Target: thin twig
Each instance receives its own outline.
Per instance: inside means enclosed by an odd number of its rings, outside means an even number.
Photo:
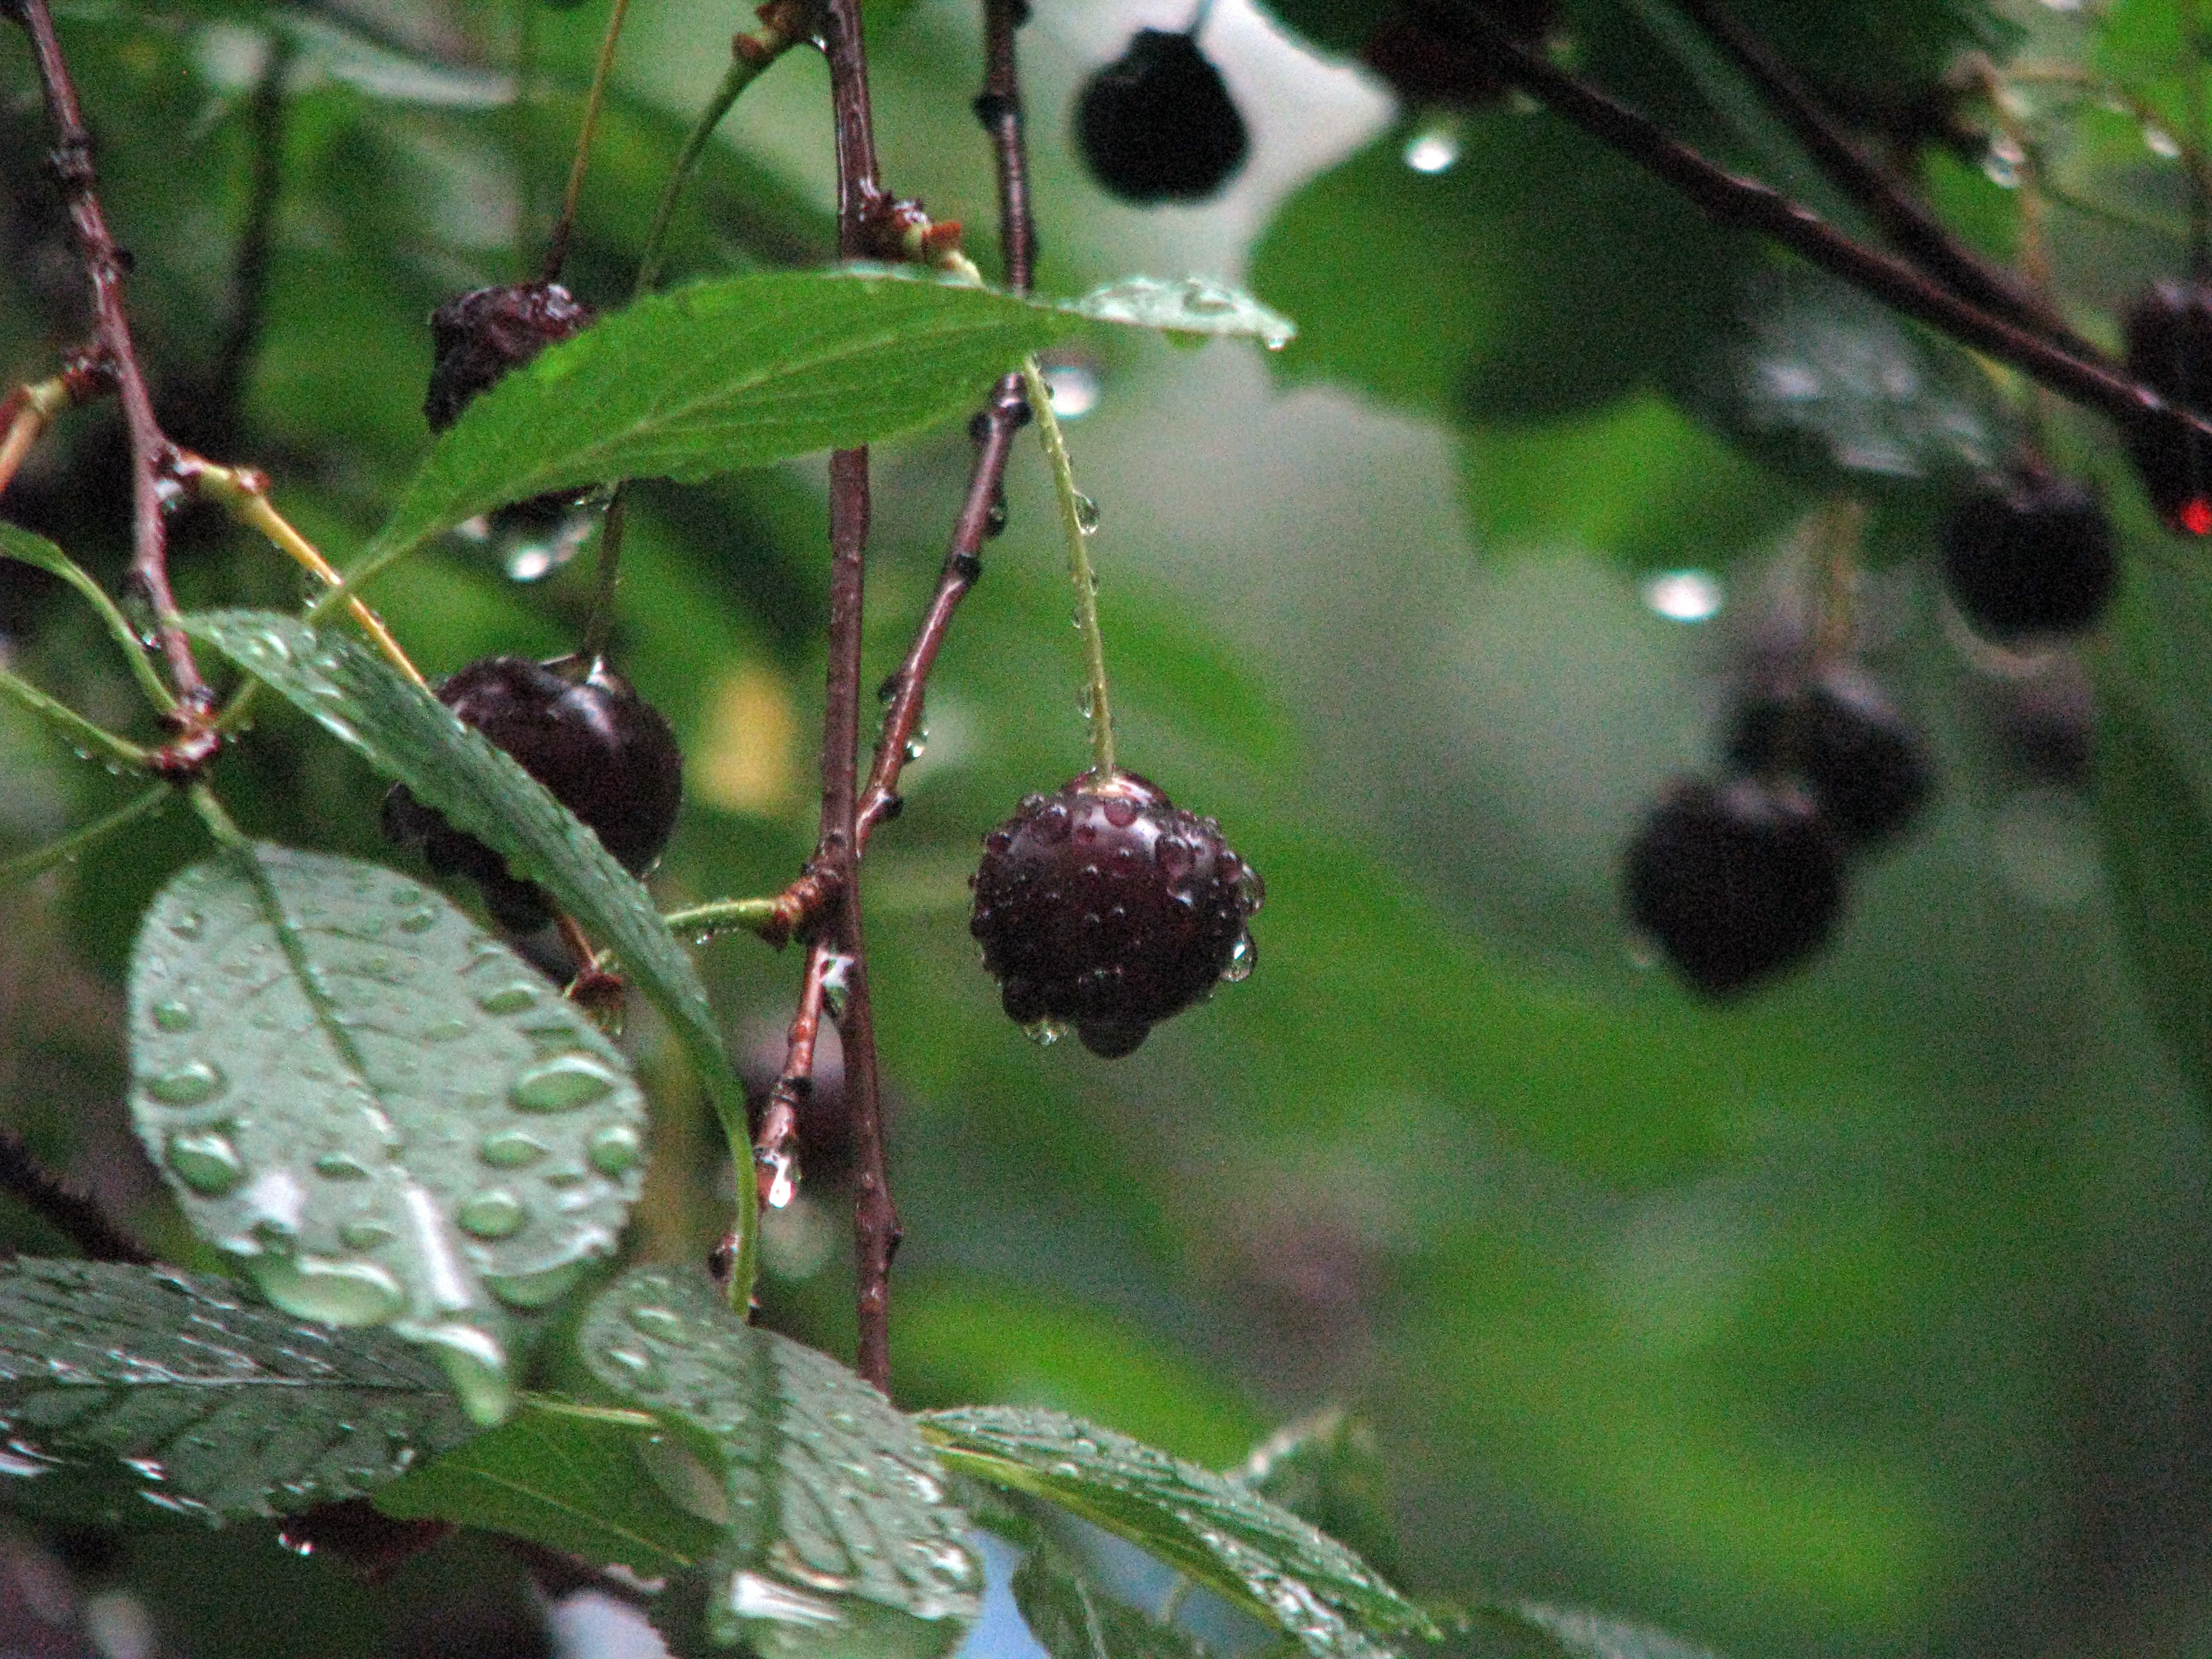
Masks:
[[[836,900],[810,948],[809,981],[826,953],[846,957],[848,994],[840,1021],[858,1169],[854,1213],[858,1335],[856,1370],[881,1390],[889,1387],[889,1272],[901,1233],[885,1167],[862,932],[856,809],[866,551],[870,512],[868,453],[863,447],[837,451],[830,460],[831,564],[820,831],[814,863],[835,881]],[[871,223],[886,198],[878,178],[860,0],[826,0],[823,16],[835,122],[840,257],[860,258],[868,253]]]
[[[187,738],[204,722],[213,702],[181,629],[167,574],[164,483],[172,447],[157,423],[144,375],[138,362],[123,298],[126,261],[110,233],[97,197],[92,144],[46,0],[9,0],[9,8],[30,36],[56,140],[52,161],[66,199],[82,261],[93,291],[98,340],[125,410],[131,454],[133,512],[132,577],[150,603],[166,659],[179,696]]]
[[[1899,311],[2019,370],[2061,395],[2100,411],[2125,428],[2143,422],[2173,423],[2200,438],[2212,440],[2212,421],[2180,407],[2120,372],[2103,353],[2076,356],[1961,300],[1911,264],[1846,238],[1809,210],[1763,184],[1727,172],[1665,133],[1651,121],[1522,46],[1475,8],[1462,7],[1455,15],[1458,26],[1489,54],[1498,72],[1567,119],[1681,192],[1718,222],[1764,236]]]
[[[605,94],[630,0],[614,0],[603,36],[577,139],[560,213],[550,237],[541,274],[543,282],[556,282],[562,270],[588,167],[590,154],[605,105]]]
[[[1000,231],[1006,284],[1015,294],[1028,294],[1033,282],[1036,241],[1029,193],[1016,47],[1016,32],[1028,13],[1028,0],[985,0],[985,84],[974,108],[993,142],[999,187]]]
[[[15,1131],[0,1128],[0,1189],[20,1200],[68,1239],[90,1261],[150,1266],[157,1260],[143,1244],[108,1219],[94,1200],[70,1188],[48,1171]]]
[[[223,422],[235,422],[243,404],[246,380],[265,313],[276,210],[282,186],[285,120],[284,84],[293,58],[289,40],[278,31],[246,110],[249,177],[247,209],[234,259],[229,316],[213,370],[210,403]]]
[[[1675,0],[1676,6],[1734,59],[1831,179],[1869,214],[1888,239],[1925,272],[1961,298],[2077,356],[2094,356],[2095,349],[2068,326],[2044,295],[2021,285],[2011,274],[1966,246],[1928,208],[1899,185],[1818,102],[1788,65],[1715,0]]]

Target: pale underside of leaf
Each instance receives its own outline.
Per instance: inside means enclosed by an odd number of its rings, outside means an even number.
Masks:
[[[478,1416],[501,1415],[507,1390],[501,1304],[533,1309],[565,1290],[588,1261],[612,1253],[642,1176],[643,1101],[620,1054],[520,957],[422,884],[356,860],[261,846],[228,848],[180,876],[155,900],[133,953],[131,980],[132,1121],[198,1233],[240,1261],[273,1302],[294,1315],[348,1325],[386,1324],[439,1353]]]
[[[250,1301],[236,1284],[160,1267],[21,1259],[0,1266],[0,1487],[12,1504],[85,1524],[121,1524],[177,1514],[212,1521],[289,1511],[365,1494],[475,1431],[434,1364],[386,1332],[312,1326]]]

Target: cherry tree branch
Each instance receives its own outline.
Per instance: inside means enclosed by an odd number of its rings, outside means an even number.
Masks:
[[[1728,172],[1673,138],[1647,118],[1514,40],[1478,7],[1461,5],[1450,14],[1454,26],[1491,58],[1498,73],[1571,122],[1681,192],[1719,223],[1759,234],[1862,289],[1883,304],[2022,372],[2052,392],[2103,413],[2124,428],[2148,422],[2173,424],[2212,441],[2212,421],[2170,402],[2151,388],[2131,380],[2101,353],[2080,353],[2047,341],[1954,295],[1913,265],[1845,237],[1808,210],[1764,184]]]
[[[152,605],[162,650],[180,697],[179,720],[188,738],[203,734],[214,702],[179,627],[167,573],[165,495],[175,486],[166,476],[173,448],[156,420],[145,378],[137,359],[123,297],[128,261],[111,234],[98,198],[92,143],[46,0],[8,0],[6,8],[24,27],[31,41],[56,142],[51,161],[64,194],[82,263],[93,291],[97,341],[125,411],[131,457],[133,521],[131,579]],[[202,760],[213,755],[212,739],[208,739]]]

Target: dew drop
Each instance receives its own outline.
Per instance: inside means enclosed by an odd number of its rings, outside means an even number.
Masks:
[[[665,1379],[659,1362],[646,1349],[615,1345],[602,1351],[605,1361],[623,1381],[625,1386],[641,1391],[656,1391],[664,1386]]]
[[[1086,495],[1078,493],[1074,499],[1074,514],[1079,529],[1086,536],[1096,534],[1100,524],[1100,512],[1095,501]]]
[[[215,1097],[225,1090],[227,1080],[220,1068],[204,1061],[191,1061],[149,1079],[144,1085],[146,1093],[160,1103],[179,1107],[200,1104]]]
[[[1067,1028],[1063,1023],[1048,1018],[1041,1018],[1024,1024],[1022,1029],[1024,1036],[1032,1042],[1042,1048],[1049,1047],[1060,1041],[1066,1033]]]
[[[1109,796],[1103,802],[1102,807],[1103,814],[1110,823],[1118,828],[1127,828],[1134,823],[1140,811],[1137,802],[1121,796]]]
[[[204,927],[204,919],[198,911],[189,911],[170,920],[168,925],[173,933],[179,937],[189,939],[199,938]]]
[[[423,933],[434,927],[438,920],[437,912],[427,909],[420,909],[407,912],[400,916],[398,925],[402,931],[412,934]]]
[[[535,1006],[539,1000],[537,987],[523,982],[515,982],[486,993],[478,998],[478,1006],[487,1013],[501,1016],[520,1013]]]
[[[468,1036],[472,1028],[466,1021],[457,1017],[438,1021],[425,1028],[422,1034],[422,1040],[430,1042],[442,1042],[457,1041]]]
[[[1068,809],[1063,803],[1055,800],[1045,805],[1034,817],[1034,828],[1038,837],[1048,843],[1055,843],[1066,840],[1071,830],[1073,820]]]
[[[362,1326],[387,1322],[403,1310],[406,1302],[398,1281],[386,1269],[372,1262],[313,1257],[263,1256],[253,1264],[257,1279],[268,1300],[288,1314],[341,1326]]]
[[[613,1124],[597,1129],[586,1141],[586,1156],[592,1167],[605,1176],[619,1176],[637,1165],[642,1152],[641,1137],[636,1129],[626,1124]]]
[[[359,1251],[373,1250],[392,1242],[395,1236],[393,1229],[381,1221],[371,1218],[358,1218],[343,1223],[338,1229],[338,1239],[346,1248]]]
[[[371,1178],[372,1171],[358,1159],[343,1152],[333,1152],[322,1155],[315,1159],[313,1166],[317,1174],[327,1179],[343,1181],[358,1181]]]
[[[513,1275],[486,1275],[485,1283],[501,1302],[520,1310],[528,1310],[547,1306],[566,1296],[583,1275],[586,1264],[576,1261],[534,1273]]]
[[[150,1016],[156,1028],[164,1032],[175,1033],[188,1031],[197,1024],[197,1015],[191,1007],[183,1001],[173,999],[162,1001],[155,1006]]]
[[[721,1528],[730,1525],[731,1513],[727,1487],[695,1453],[664,1436],[653,1435],[635,1442],[635,1456],[655,1488],[683,1511]],[[611,1360],[629,1350],[616,1350],[609,1352]]]
[[[1154,842],[1153,855],[1162,874],[1170,881],[1179,880],[1188,874],[1195,866],[1198,850],[1190,842],[1174,836],[1162,836]]]
[[[454,1219],[461,1230],[478,1238],[490,1240],[508,1237],[521,1229],[528,1218],[525,1207],[513,1194],[499,1188],[489,1188],[472,1194],[459,1206]]]
[[[854,966],[854,958],[849,955],[840,953],[831,955],[826,959],[821,978],[824,1010],[833,1020],[842,1020],[850,996],[850,977]]]
[[[796,1161],[789,1152],[780,1151],[764,1151],[756,1154],[757,1167],[769,1173],[769,1184],[764,1197],[769,1208],[781,1211],[788,1207],[795,1197],[798,1185],[798,1169]]]
[[[9,1439],[0,1450],[0,1476],[33,1478],[46,1474],[62,1466],[60,1462],[40,1452],[20,1439]]]
[[[672,1310],[655,1304],[644,1304],[628,1309],[625,1316],[633,1328],[647,1336],[671,1342],[681,1342],[686,1335],[686,1323],[682,1316]]]
[[[1419,174],[1434,175],[1448,171],[1460,158],[1461,146],[1457,136],[1449,131],[1432,130],[1418,134],[1407,143],[1403,152],[1405,165]]]
[[[2156,125],[2146,123],[2142,129],[2143,143],[2152,154],[2166,160],[2176,159],[2182,154],[2181,145],[2172,135]]]
[[[2027,158],[2020,144],[2008,136],[2001,134],[1991,139],[1983,159],[1982,170],[1993,184],[2005,189],[2017,188],[2021,183]],[[2148,128],[2145,141],[2149,142]]]
[[[573,1054],[558,1056],[524,1073],[510,1088],[509,1099],[519,1110],[556,1114],[580,1109],[605,1098],[617,1088],[620,1079],[603,1064],[586,1055]]]
[[[488,1428],[503,1420],[514,1407],[514,1392],[503,1345],[489,1332],[471,1325],[456,1323],[439,1326],[410,1335],[434,1352],[471,1420]]]
[[[501,1169],[520,1168],[535,1163],[548,1154],[550,1148],[533,1135],[520,1130],[508,1129],[487,1135],[477,1144],[477,1158],[485,1164]]]
[[[1249,978],[1256,965],[1257,955],[1256,946],[1249,933],[1239,933],[1222,970],[1219,980],[1227,983],[1240,983]]]
[[[165,1150],[165,1163],[172,1173],[191,1191],[206,1197],[222,1197],[234,1190],[246,1178],[245,1164],[228,1136],[218,1132],[181,1132],[169,1135]]]

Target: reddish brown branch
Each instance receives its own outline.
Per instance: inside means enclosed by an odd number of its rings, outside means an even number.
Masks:
[[[1018,295],[1029,293],[1034,275],[1036,234],[1030,202],[1015,42],[1017,30],[1028,15],[1028,0],[985,0],[985,83],[974,108],[993,141],[999,184],[1001,235],[1006,286]]]
[[[45,0],[8,0],[8,7],[30,37],[56,141],[51,159],[66,200],[78,248],[93,293],[98,345],[116,384],[130,436],[133,497],[133,580],[152,606],[165,658],[179,693],[180,722],[188,732],[206,723],[213,701],[179,627],[167,573],[164,495],[173,448],[156,421],[145,378],[137,357],[123,297],[127,261],[109,232],[97,196],[92,143]]]
[[[2057,393],[2103,413],[2124,427],[2144,422],[2175,423],[2212,439],[2212,422],[2170,403],[2150,388],[2131,380],[2100,353],[2080,355],[2036,336],[1960,298],[1908,263],[1859,244],[1768,185],[1730,173],[1668,135],[1652,122],[1512,40],[1477,7],[1462,5],[1451,14],[1455,26],[1492,59],[1498,72],[1553,110],[1681,192],[1720,223],[1759,234],[1862,289],[1883,304],[2014,367]]]
[[[156,1259],[143,1244],[111,1222],[91,1199],[70,1188],[50,1172],[13,1130],[0,1129],[0,1189],[22,1202],[48,1224],[68,1238],[88,1259],[99,1261],[150,1266]]]

